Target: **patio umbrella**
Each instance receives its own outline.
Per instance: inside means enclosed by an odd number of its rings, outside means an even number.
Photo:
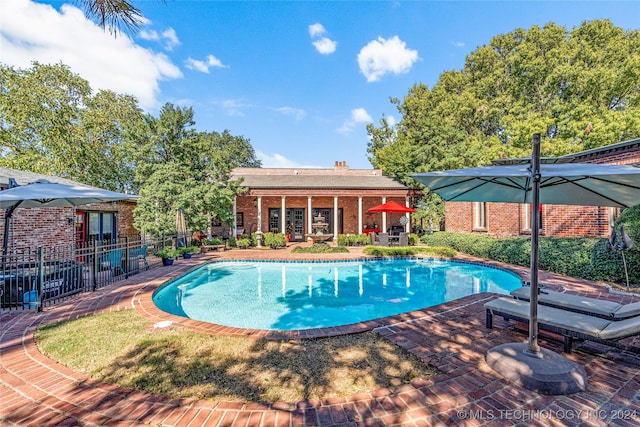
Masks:
[[[186,222],[183,210],[178,208],[176,211],[176,244],[178,247],[182,247],[186,246],[185,236],[187,232]]]
[[[416,212],[416,210],[401,204],[394,201],[389,201],[387,202],[373,207],[367,210],[368,213],[412,213]],[[399,221],[402,226],[406,225],[409,219],[405,216],[402,216]]]
[[[474,168],[415,174],[411,176],[447,201],[504,202],[540,204],[628,207],[640,204],[640,168],[632,166],[621,166],[594,164],[540,164],[540,134],[535,134],[533,138],[533,150],[530,163],[526,164]],[[538,327],[537,320],[539,217],[533,214],[531,229],[531,287],[529,337],[525,351],[528,355],[541,359],[545,357],[537,344]]]
[[[3,255],[7,254],[8,240],[8,232],[11,218],[16,208],[34,208],[65,207],[138,198],[138,196],[124,194],[94,187],[54,183],[44,180],[39,180],[34,182],[0,191],[0,209],[7,209],[5,213],[5,223],[3,245]]]
[[[381,212],[390,213],[413,213],[417,211],[412,208],[403,205],[394,201],[390,201],[383,204],[375,206],[367,210],[367,212],[372,213],[377,213]]]

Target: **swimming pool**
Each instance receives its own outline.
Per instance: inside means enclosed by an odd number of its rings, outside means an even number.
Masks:
[[[154,292],[153,301],[159,309],[172,314],[211,323],[233,327],[269,330],[297,330],[345,325],[394,315],[436,305],[476,293],[487,292],[506,294],[522,285],[520,277],[509,271],[477,264],[439,259],[394,259],[390,260],[368,260],[329,262],[295,262],[225,261],[206,264],[169,282]]]

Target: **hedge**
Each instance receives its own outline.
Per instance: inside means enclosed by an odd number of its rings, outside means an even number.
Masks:
[[[573,277],[596,281],[603,281],[626,285],[626,280],[621,252],[610,250],[608,239],[598,238],[566,238],[540,237],[539,248],[539,265],[540,269]],[[430,246],[440,246],[449,247],[466,254],[520,266],[529,266],[531,253],[530,238],[525,237],[496,238],[483,235],[446,232],[439,232],[422,236],[421,241]],[[636,251],[626,251],[625,255],[630,283],[640,287],[640,257]]]

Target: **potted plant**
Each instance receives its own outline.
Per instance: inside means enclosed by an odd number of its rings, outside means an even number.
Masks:
[[[164,266],[172,265],[175,258],[177,258],[180,254],[177,250],[171,247],[165,247],[153,253],[158,257],[162,259],[162,262]]]
[[[197,252],[198,248],[195,246],[186,246],[188,247],[183,247],[178,249],[179,253],[183,256],[183,258],[187,259],[191,258],[192,254]]]

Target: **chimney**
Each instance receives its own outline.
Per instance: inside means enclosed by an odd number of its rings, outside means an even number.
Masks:
[[[349,169],[348,165],[347,165],[346,161],[335,161],[334,168],[335,169]]]

